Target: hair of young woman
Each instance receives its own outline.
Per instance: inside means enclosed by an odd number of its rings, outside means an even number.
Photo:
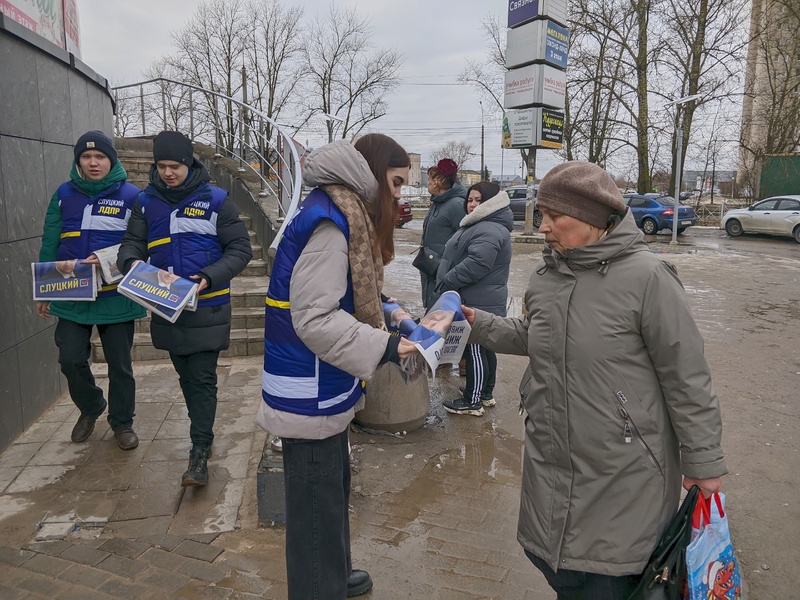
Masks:
[[[458,181],[457,170],[453,171],[450,175],[446,176],[441,172],[437,166],[430,166],[427,171],[429,178],[432,178],[438,181],[440,186],[445,190],[450,189]]]
[[[390,137],[382,134],[372,133],[359,138],[353,146],[363,155],[378,184],[378,201],[366,205],[376,231],[375,247],[380,251],[384,264],[388,264],[394,257],[394,232],[397,216],[397,203],[389,186],[387,178],[387,172],[389,168],[397,168],[410,167],[410,159],[406,151],[394,140]]]
[[[467,197],[464,202],[464,209],[466,213],[470,192],[477,191],[481,194],[481,203],[482,203],[496,196],[500,191],[500,186],[492,182],[482,181],[469,187],[467,191]]]

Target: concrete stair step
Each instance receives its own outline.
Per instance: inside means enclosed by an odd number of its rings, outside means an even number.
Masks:
[[[268,263],[262,258],[253,258],[248,264],[242,272],[242,276],[249,277],[266,277],[268,272]]]
[[[265,324],[265,317],[263,303],[261,307],[242,307],[232,308],[232,312],[231,325],[232,329],[263,329]],[[149,333],[151,320],[149,313],[145,318],[139,319],[135,322],[135,333]],[[92,342],[93,346],[100,346],[100,341],[98,336],[94,335]]]
[[[234,357],[257,356],[264,352],[264,328],[254,328],[252,329],[231,329],[230,347],[219,355],[223,357]],[[149,333],[135,333],[132,349],[132,358],[134,362],[159,360],[160,361],[169,360],[169,352],[153,347]],[[93,344],[92,353],[92,363],[105,363],[102,346]]]

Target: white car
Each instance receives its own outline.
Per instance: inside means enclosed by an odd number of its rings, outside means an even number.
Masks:
[[[800,244],[800,195],[786,195],[767,198],[754,204],[747,208],[731,210],[725,213],[723,220],[723,225],[728,235],[735,237],[745,233],[764,233],[792,237]]]

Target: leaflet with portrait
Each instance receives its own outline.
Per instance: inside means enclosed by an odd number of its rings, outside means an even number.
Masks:
[[[79,259],[31,263],[33,301],[91,301],[95,300],[100,281],[95,265],[82,263]]]
[[[139,262],[123,277],[118,286],[119,293],[140,304],[152,312],[173,323],[177,320],[184,308],[191,302],[196,305],[196,299],[198,284],[188,279],[183,278],[143,262]]]

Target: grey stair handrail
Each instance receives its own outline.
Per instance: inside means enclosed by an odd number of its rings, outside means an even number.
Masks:
[[[155,78],[150,80],[112,87],[118,107],[120,99],[120,90],[139,88],[140,115],[142,136],[147,135],[147,122],[145,107],[145,85],[165,83],[189,90],[189,120],[190,138],[211,145],[218,155],[226,153],[239,162],[239,171],[250,169],[261,181],[261,196],[274,195],[273,185],[285,190],[284,198],[289,200],[286,206],[277,198],[280,227],[268,250],[269,256],[274,256],[286,226],[298,206],[302,189],[301,161],[294,141],[277,122],[256,108],[238,99],[192,84],[165,78]],[[249,113],[259,119],[258,126],[248,125],[246,119],[216,108],[216,99],[235,104],[243,114]],[[195,125],[198,115],[205,115],[207,110],[214,112],[211,132],[196,134]],[[193,90],[215,99],[214,106],[195,106],[191,94]],[[166,91],[162,86],[159,91],[161,98],[161,124],[167,129],[167,115]],[[267,157],[270,153],[266,148],[271,149],[284,170],[275,167]],[[255,169],[246,158],[248,152],[259,161],[260,169]],[[226,147],[217,142],[220,137],[233,140],[233,148]],[[265,122],[272,128],[274,140],[265,135]],[[119,111],[117,111],[115,127],[119,130]],[[233,124],[233,131],[223,126],[228,122]],[[274,178],[274,182],[270,180],[270,173]],[[285,155],[288,149],[289,161]]]

